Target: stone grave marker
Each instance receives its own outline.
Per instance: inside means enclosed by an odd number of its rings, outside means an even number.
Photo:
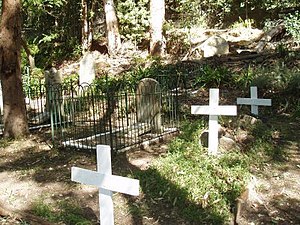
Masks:
[[[95,78],[95,63],[94,58],[92,54],[88,52],[83,57],[80,62],[79,77],[79,84],[82,86],[86,86],[92,83]]]
[[[235,106],[226,106],[228,105],[220,106],[219,103],[219,89],[210,89],[209,92],[209,105],[207,106],[202,106],[192,105],[191,108],[191,112],[192,114],[203,115],[209,115],[209,128],[208,149],[208,153],[214,155],[218,154],[218,129],[219,131],[218,116],[221,115],[226,115],[233,116],[237,115],[237,107]]]
[[[55,100],[59,100],[58,99],[62,101],[62,93],[61,89],[62,81],[62,77],[60,73],[56,70],[57,69],[53,67],[48,70],[45,71],[45,75],[46,95],[46,99],[45,110],[42,111],[37,115],[29,121],[36,125],[42,124],[46,122],[50,119],[50,109],[51,101],[55,99]],[[55,111],[57,111],[58,113],[59,108],[64,108],[62,107],[56,107]],[[62,113],[62,111],[59,112]]]
[[[255,115],[258,115],[258,106],[271,106],[272,102],[271,103],[271,99],[259,99],[258,96],[257,91],[257,87],[255,86],[251,87],[250,88],[250,98],[237,98],[237,104],[240,105],[251,105],[251,113]]]
[[[93,185],[99,187],[99,196],[100,218],[100,225],[113,225],[114,223],[113,205],[112,196],[112,192],[119,192],[131,195],[138,196],[139,194],[139,180],[118,176],[112,175],[111,162],[111,150],[110,146],[106,145],[97,145],[97,171],[92,171],[76,167],[72,167],[71,172],[71,180],[77,182],[88,185]]]
[[[160,84],[155,79],[149,78],[143,78],[139,83],[136,91],[137,101],[136,100],[137,106],[137,122],[140,123],[145,123],[147,124],[152,126],[147,128],[150,128],[152,132],[155,132],[160,133],[162,129],[161,114],[161,93]]]

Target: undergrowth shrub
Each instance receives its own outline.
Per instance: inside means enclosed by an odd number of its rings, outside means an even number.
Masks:
[[[295,11],[293,14],[291,13],[287,15],[284,19],[285,26],[287,30],[288,33],[294,38],[295,42],[300,43],[300,11]]]

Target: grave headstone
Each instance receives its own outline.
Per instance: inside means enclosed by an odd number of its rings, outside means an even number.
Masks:
[[[216,155],[218,152],[218,130],[219,126],[218,121],[218,116],[221,115],[226,115],[233,116],[237,115],[237,107],[235,106],[220,106],[219,103],[219,89],[210,89],[209,92],[209,106],[197,106],[195,105],[191,106],[191,112],[192,114],[209,115],[209,131],[208,146],[208,150],[209,154]]]
[[[95,63],[94,58],[92,54],[88,52],[83,57],[80,62],[79,77],[79,83],[81,86],[85,86],[91,84],[95,78]]]
[[[99,190],[99,196],[100,218],[100,225],[113,225],[114,223],[113,205],[112,196],[112,192],[120,192],[126,194],[137,196],[139,195],[139,180],[118,176],[112,175],[111,160],[111,150],[110,146],[104,145],[97,145],[97,171],[92,171],[76,167],[72,167],[71,176],[71,180],[77,182],[88,185],[98,186]]]
[[[46,93],[46,108],[45,112],[42,112],[43,115],[36,115],[38,116],[32,120],[37,124],[40,124],[44,122],[49,119],[50,115],[49,113],[51,110],[57,114],[63,114],[63,105],[62,90],[61,85],[62,87],[62,77],[60,73],[55,69],[57,68],[52,67],[52,68],[46,71],[45,72]],[[52,104],[52,109],[50,108],[51,106]]]
[[[145,123],[151,125],[151,131],[154,132],[160,133],[162,129],[161,114],[161,93],[160,84],[155,79],[149,78],[143,78],[139,83],[136,91],[137,101],[136,100],[137,106],[137,122],[141,123]]]
[[[46,85],[58,85],[62,84],[62,77],[58,70],[57,69],[53,67],[51,68],[50,69],[45,71],[45,79]]]
[[[271,106],[272,102],[271,103],[271,99],[259,99],[258,96],[257,91],[257,87],[255,86],[251,87],[250,88],[250,98],[237,98],[237,104],[240,105],[251,105],[251,113],[255,115],[258,115],[258,106]]]

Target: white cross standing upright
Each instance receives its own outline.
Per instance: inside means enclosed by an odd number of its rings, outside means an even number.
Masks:
[[[100,216],[100,225],[113,225],[114,223],[112,192],[119,192],[131,195],[138,196],[139,194],[139,180],[123,177],[112,175],[111,162],[111,150],[110,146],[104,145],[97,145],[97,171],[92,171],[76,167],[72,167],[71,176],[71,180],[77,182],[88,185],[93,185],[99,187],[99,194]]]
[[[195,105],[191,106],[191,113],[194,114],[209,115],[209,130],[208,149],[208,153],[214,155],[218,154],[218,116],[221,115],[226,115],[233,116],[237,115],[237,107],[235,106],[226,106],[228,105],[220,106],[219,103],[219,89],[210,89],[209,92],[209,106],[197,106]]]
[[[271,99],[259,99],[258,96],[257,91],[257,87],[255,86],[251,87],[250,88],[250,98],[237,98],[237,104],[240,105],[251,105],[251,113],[255,115],[258,115],[258,106],[271,106],[272,102],[271,103]]]

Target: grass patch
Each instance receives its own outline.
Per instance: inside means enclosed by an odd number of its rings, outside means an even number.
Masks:
[[[64,222],[64,224],[69,225],[91,225],[95,223],[89,219],[84,216],[84,213],[77,203],[66,200],[59,201],[55,204],[51,204],[42,199],[40,199],[33,203],[33,210],[34,214],[43,218],[51,222]]]
[[[208,156],[203,148],[198,143],[198,135],[203,128],[203,121],[198,121],[184,125],[182,134],[170,144],[170,150],[167,155],[156,160],[152,166],[145,172],[138,174],[143,191],[149,196],[152,202],[161,201],[170,206],[178,209],[179,216],[191,222],[197,222],[201,221],[205,224],[222,224],[228,221],[231,216],[231,209],[236,199],[240,194],[249,175],[249,164],[247,156],[241,158],[241,153],[237,152],[230,152],[224,156],[218,157]]]
[[[262,166],[266,162],[280,162],[284,157],[283,147],[277,144],[274,135],[277,131],[274,127],[268,126],[262,123],[252,127],[252,134],[256,136],[254,142],[248,147],[247,151],[230,151],[218,157],[211,156],[207,155],[207,150],[202,148],[198,143],[199,135],[204,128],[204,122],[199,120],[182,125],[182,134],[169,144],[169,152],[163,157],[158,158],[147,171],[138,172],[137,176],[140,180],[142,189],[149,200],[148,204],[154,207],[158,204],[171,208],[176,211],[180,218],[193,223],[202,222],[202,224],[221,224],[228,223],[232,217],[232,208],[235,204],[236,198],[241,194],[250,178],[252,168]]]

